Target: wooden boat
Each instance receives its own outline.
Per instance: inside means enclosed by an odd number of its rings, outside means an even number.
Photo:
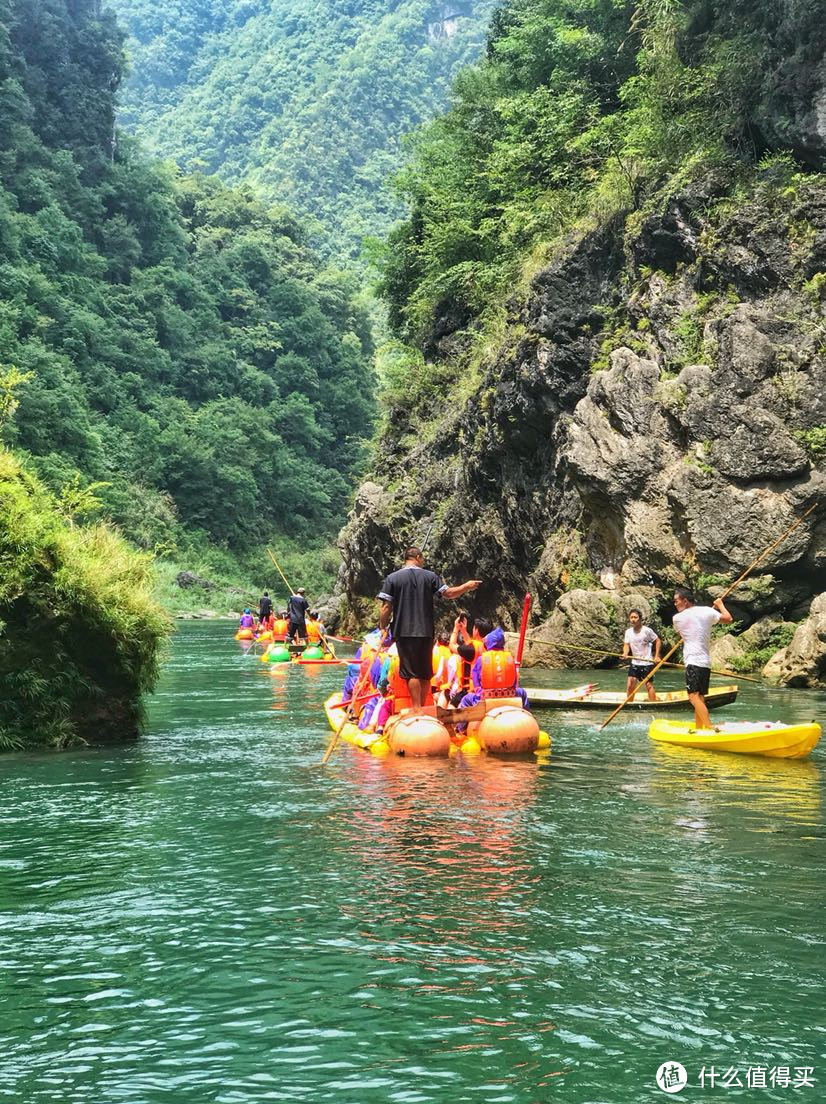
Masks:
[[[587,684],[569,690],[526,688],[531,706],[568,709],[591,709],[608,710],[623,703],[626,697],[625,692],[598,691],[593,684]],[[691,708],[686,690],[658,693],[654,702],[649,700],[644,686],[634,700],[626,706],[627,710],[659,712],[663,710],[673,710]],[[738,686],[734,684],[711,688],[706,696],[707,707],[712,709],[733,703],[737,698]]]
[[[802,758],[809,754],[820,739],[821,727],[814,722],[790,725],[779,722],[730,722],[721,724],[714,729],[697,729],[690,723],[657,718],[650,721],[649,736],[655,741],[692,748],[760,755],[778,758]]]

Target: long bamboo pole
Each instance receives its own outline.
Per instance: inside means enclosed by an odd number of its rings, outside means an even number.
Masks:
[[[816,508],[817,503],[813,503],[797,520],[794,524],[764,550],[728,587],[720,597],[723,602],[733,590],[773,551],[789,537]],[[601,732],[613,719],[635,696],[638,689],[650,680],[653,676],[678,649],[682,643],[681,639],[647,675],[637,685],[634,692],[625,699],[598,728]]]
[[[565,650],[571,650],[621,659],[633,660],[633,657],[605,650],[585,646],[581,646],[541,639],[536,637],[531,637],[529,642],[548,645],[560,651]],[[731,671],[714,669],[710,672],[716,676],[735,678],[740,680],[761,683],[761,679],[748,676]],[[685,664],[677,663],[663,663],[667,667],[677,669],[684,669]]]
[[[278,571],[288,590],[288,597],[292,595],[294,592],[280,566],[275,556],[268,546],[267,551]]]

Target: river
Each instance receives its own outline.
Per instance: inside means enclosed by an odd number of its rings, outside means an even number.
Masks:
[[[487,1104],[625,1104],[666,1098],[654,1082],[658,1066],[679,1061],[690,1079],[679,1099],[824,1100],[825,858],[821,796],[824,750],[800,762],[661,749],[649,742],[643,717],[621,717],[600,734],[592,714],[540,714],[555,743],[549,762],[379,760],[343,745],[325,769],[318,766],[329,734],[318,706],[342,678],[337,669],[270,669],[238,649],[227,623],[188,623],[175,636],[142,741],[124,747],[49,755],[13,755],[2,758],[0,1100],[36,1104],[256,1104],[266,1101]],[[745,685],[728,717],[824,718],[826,694],[770,692]],[[620,688],[618,672],[527,674],[525,682],[572,685],[592,677],[605,689]]]

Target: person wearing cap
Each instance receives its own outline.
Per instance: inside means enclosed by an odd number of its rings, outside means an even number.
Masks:
[[[294,595],[290,596],[287,610],[289,623],[288,630],[288,641],[295,642],[298,637],[297,643],[306,643],[306,615],[311,606],[305,596],[305,588],[299,587]]]
[[[250,608],[245,608],[240,618],[239,627],[243,629],[250,629],[254,628],[255,620],[251,612]]]
[[[382,632],[392,623],[393,637],[398,650],[400,677],[408,682],[412,710],[419,711],[423,708],[433,673],[432,651],[434,638],[434,600],[437,594],[446,599],[453,600],[479,587],[482,580],[469,580],[461,585],[450,587],[434,572],[425,568],[423,552],[416,545],[406,548],[403,566],[386,577],[377,596],[381,603],[379,622]]]

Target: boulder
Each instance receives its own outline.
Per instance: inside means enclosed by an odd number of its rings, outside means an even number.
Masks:
[[[794,629],[793,625],[776,616],[766,616],[761,618],[740,634],[726,633],[713,639],[710,650],[713,668],[731,667],[732,663],[745,658],[747,654],[770,646],[779,630]]]
[[[616,665],[616,660],[608,656],[602,656],[596,651],[591,657],[584,651],[564,650],[566,640],[580,647],[588,647],[612,653],[620,653],[629,611],[634,608],[639,608],[645,621],[649,623],[652,613],[651,607],[645,595],[638,592],[594,591],[581,589],[570,591],[562,596],[548,619],[530,634],[539,640],[528,640],[523,658],[523,666],[543,665],[556,668],[565,667],[574,668]]]
[[[797,629],[790,644],[775,655],[764,668],[764,675],[785,686],[814,688],[826,686],[826,592],[820,594],[812,601],[808,617]]]
[[[326,595],[318,598],[315,604],[315,608],[318,613],[320,618],[328,632],[335,632],[341,619],[341,609],[343,600],[343,596],[339,595]]]
[[[191,571],[187,570],[178,573],[176,577],[176,585],[181,589],[189,589],[193,587],[198,587],[205,590],[211,590],[216,589],[216,584],[206,578],[202,577]]]

